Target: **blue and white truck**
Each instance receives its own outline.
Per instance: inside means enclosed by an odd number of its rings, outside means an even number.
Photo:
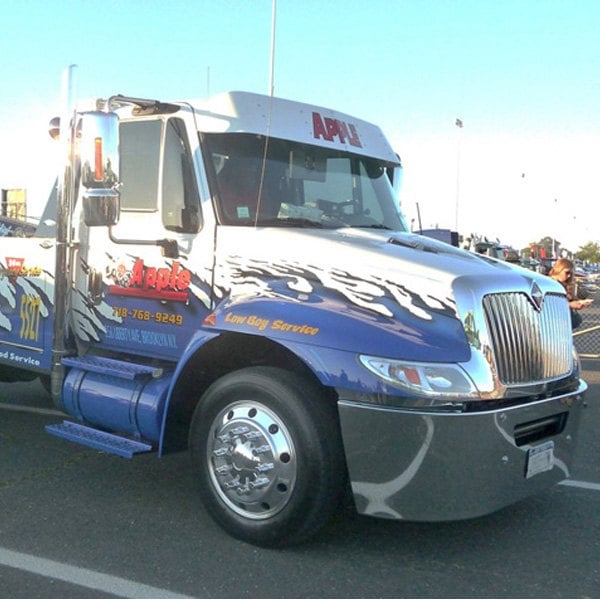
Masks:
[[[586,392],[573,347],[568,305],[563,289],[549,278],[408,232],[395,191],[402,166],[379,127],[354,117],[317,106],[249,93],[233,92],[198,101],[168,102],[116,95],[85,109],[69,97],[57,129],[63,166],[41,222],[31,237],[0,239],[0,379],[9,382],[39,377],[66,418],[46,429],[53,435],[124,456],[189,449],[205,508],[228,533],[257,545],[282,546],[297,543],[316,533],[350,496],[358,513],[384,518],[429,521],[464,519],[487,514],[547,488],[569,476]]]

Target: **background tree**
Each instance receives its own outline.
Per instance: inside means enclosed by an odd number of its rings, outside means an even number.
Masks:
[[[600,248],[599,244],[591,241],[580,247],[580,248],[575,254],[575,259],[586,261],[592,263],[596,263],[600,262]]]

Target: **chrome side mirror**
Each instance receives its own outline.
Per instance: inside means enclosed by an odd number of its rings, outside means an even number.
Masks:
[[[87,226],[111,226],[118,223],[120,212],[120,200],[119,193],[115,190],[98,189],[93,189],[85,192],[83,196],[83,209],[84,221]]]
[[[118,172],[119,166],[119,121],[116,114],[95,111],[82,114],[80,135],[78,139],[81,170],[81,178],[84,221],[87,226],[113,226],[119,221],[120,206],[118,188],[119,180]]]

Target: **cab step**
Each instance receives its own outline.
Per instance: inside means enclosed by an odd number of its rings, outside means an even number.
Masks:
[[[148,452],[152,450],[152,446],[148,444],[95,429],[80,424],[66,421],[62,423],[46,426],[45,429],[48,433],[64,439],[82,444],[92,448],[123,457],[131,459],[135,453]]]
[[[129,380],[142,380],[161,377],[163,373],[163,369],[147,365],[137,364],[105,357],[93,355],[88,355],[79,357],[65,357],[61,360],[63,365],[76,368],[85,371],[98,373]]]

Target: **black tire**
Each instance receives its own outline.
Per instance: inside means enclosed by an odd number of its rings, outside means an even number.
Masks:
[[[346,473],[336,408],[335,404],[313,383],[283,370],[269,367],[254,367],[240,370],[224,376],[213,384],[202,397],[193,416],[190,432],[190,447],[194,470],[199,479],[201,497],[207,510],[218,524],[234,537],[260,546],[281,547],[299,543],[313,535],[322,527],[339,505],[345,491]]]

